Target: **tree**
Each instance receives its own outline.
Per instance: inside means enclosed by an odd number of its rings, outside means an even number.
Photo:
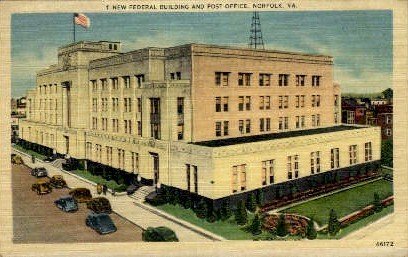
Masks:
[[[263,191],[262,189],[258,189],[256,196],[257,205],[260,207],[261,206],[264,204],[264,196]]]
[[[331,209],[329,217],[328,230],[328,231],[330,235],[334,235],[338,233],[340,229],[340,222],[338,220],[336,212],[332,209]]]
[[[195,208],[196,216],[201,219],[207,218],[206,217],[208,212],[207,207],[207,205],[205,201],[203,200],[205,199],[201,199],[198,204],[196,210]]]
[[[387,89],[382,92],[383,97],[390,101],[393,97],[393,90],[390,88]]]
[[[224,202],[221,208],[221,218],[222,220],[226,220],[230,218],[232,214],[229,202],[228,200]]]
[[[239,202],[235,213],[235,219],[238,225],[245,225],[247,222],[247,212],[245,207],[245,203],[243,200]]]
[[[285,216],[284,214],[280,214],[276,229],[276,232],[278,236],[283,237],[287,235],[288,233],[285,220]]]
[[[381,163],[386,166],[393,167],[393,141],[390,139],[382,141],[381,148]]]
[[[214,212],[214,209],[212,204],[207,204],[207,209],[206,220],[211,223],[215,222],[216,220],[216,216]]]
[[[315,239],[317,236],[317,232],[314,227],[314,223],[313,219],[310,219],[308,222],[308,223],[306,231],[306,237],[311,240]]]
[[[259,217],[258,213],[256,213],[253,220],[252,219],[252,223],[250,229],[253,235],[258,235],[262,233],[261,226],[261,221]]]
[[[383,207],[380,200],[379,194],[377,193],[378,192],[374,193],[374,201],[373,203],[375,212],[380,212],[383,208]]]
[[[247,200],[246,205],[247,210],[251,212],[255,212],[256,208],[256,198],[254,193],[252,193],[248,196]]]

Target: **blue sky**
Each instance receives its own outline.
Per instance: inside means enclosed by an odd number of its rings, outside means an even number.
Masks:
[[[332,55],[334,58],[334,80],[341,84],[342,92],[368,93],[381,91],[392,86],[392,11],[336,11],[300,12],[260,12],[260,18],[265,48],[270,49]],[[77,26],[76,40],[103,40],[122,41],[122,51],[128,51],[149,46],[165,47],[194,42],[247,47],[248,43],[252,12],[219,12],[217,13],[134,13],[108,14],[86,13],[91,21],[91,27],[87,30]],[[57,14],[13,14],[12,19],[12,97],[23,96],[26,90],[35,86],[35,72],[57,62],[57,47],[71,43],[73,39],[72,26],[72,13],[59,13]]]

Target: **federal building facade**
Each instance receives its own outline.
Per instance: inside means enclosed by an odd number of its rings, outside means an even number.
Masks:
[[[88,169],[97,167],[139,178],[145,184],[166,186],[220,203],[225,199],[239,199],[256,190],[263,190],[267,200],[276,197],[277,188],[284,189],[289,185],[296,185],[301,190],[311,178],[320,179],[331,179],[335,176],[351,176],[352,172],[370,164],[376,164],[380,158],[381,135],[378,127],[341,125],[341,94],[339,85],[333,83],[333,58],[329,56],[266,50],[260,50],[199,44],[191,44],[165,48],[148,48],[122,53],[120,42],[86,42],[82,41],[58,48],[58,63],[38,72],[35,87],[27,92],[27,119],[21,122],[20,135],[22,141],[38,147],[42,147],[83,162]]]

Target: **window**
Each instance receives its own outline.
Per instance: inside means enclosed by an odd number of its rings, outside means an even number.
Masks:
[[[215,125],[215,133],[217,137],[221,136],[221,122],[216,122]]]
[[[107,79],[103,79],[99,80],[101,81],[101,86],[103,91],[107,90],[108,89],[107,86]]]
[[[226,112],[228,111],[228,103],[229,97],[223,97],[222,101],[223,99],[223,111]]]
[[[270,80],[271,74],[261,74],[263,73],[259,74],[259,86],[270,86]]]
[[[245,99],[245,104],[247,112],[249,110],[251,110],[251,96],[246,96]]]
[[[137,98],[137,109],[139,113],[142,111],[142,103],[141,98]]]
[[[339,104],[339,95],[334,95],[334,105],[336,108]]]
[[[124,120],[125,129],[125,133],[130,134],[132,134],[132,124],[131,120]]]
[[[295,107],[298,108],[300,107],[300,95],[296,95],[295,100]]]
[[[278,125],[279,130],[283,130],[283,119],[284,121],[283,117],[279,117],[279,127]]]
[[[337,124],[339,121],[338,116],[338,112],[335,112],[334,115],[334,122]]]
[[[170,79],[173,80],[175,79],[175,73],[170,73]]]
[[[296,116],[295,119],[297,120],[295,122],[295,126],[296,128],[300,128],[300,116]]]
[[[371,161],[372,159],[372,144],[371,142],[367,142],[366,144],[365,142],[365,159],[366,163],[367,161]]]
[[[244,109],[244,96],[239,96],[238,101],[238,109],[239,111],[243,111]]]
[[[265,96],[265,109],[268,110],[271,108],[270,96]]]
[[[317,76],[315,75],[313,76],[312,77],[312,86],[320,86],[320,82],[321,76]]]
[[[106,161],[108,165],[112,165],[112,147],[107,146],[105,147],[106,149]]]
[[[92,129],[97,130],[98,128],[97,123],[97,119],[98,118],[94,117],[92,119]]]
[[[305,107],[305,95],[301,95],[300,98],[300,107]]]
[[[112,110],[113,112],[117,112],[119,108],[119,99],[117,98],[112,98]]]
[[[224,127],[223,125],[224,131],[224,136],[228,136],[229,134],[229,121],[223,121],[223,123]]]
[[[239,130],[240,134],[244,134],[244,121],[243,120],[239,120]]]
[[[216,97],[215,100],[215,108],[216,112],[221,112],[221,97]]]
[[[135,75],[137,84],[137,88],[138,87],[140,88],[143,82],[145,82],[145,75],[143,74],[137,74],[139,75]]]
[[[264,122],[265,122],[264,118],[260,118],[260,132],[263,132],[265,128],[264,129],[265,125]]]
[[[118,119],[112,119],[112,131],[117,133],[118,131],[119,133],[119,124]]]
[[[332,149],[331,150],[331,169],[339,168],[340,167],[339,162],[339,148],[334,148]]]
[[[355,122],[355,115],[354,111],[346,111],[347,117],[347,124],[354,124]]]
[[[294,155],[294,172],[295,178],[298,178],[299,176],[299,157],[298,155]]]
[[[316,95],[316,107],[319,107],[320,105],[320,95]]]
[[[124,98],[124,112],[131,112],[132,110],[132,99],[130,98]]]
[[[97,98],[93,98],[92,101],[92,110],[93,112],[97,112],[98,110],[98,99]]]
[[[177,80],[181,80],[181,72],[176,72],[176,78]]]
[[[283,96],[279,96],[279,109],[282,109],[283,107]]]
[[[288,108],[289,104],[289,96],[284,96],[284,108]]]
[[[310,157],[311,162],[310,164],[311,170],[311,174],[314,174],[315,172],[319,173],[320,171],[320,151],[315,151],[317,152],[311,152]]]
[[[274,160],[268,160],[266,161],[262,161],[262,169],[261,173],[262,177],[261,179],[262,181],[262,185],[273,184],[274,182]]]
[[[292,156],[287,156],[287,177],[288,179],[292,179],[293,178],[292,169]]]
[[[95,80],[91,80],[92,90],[94,92],[98,90],[97,81]]]
[[[108,122],[107,118],[102,118],[102,129],[103,131],[107,131],[108,123]]]
[[[241,179],[240,178],[241,184],[241,191],[246,190],[246,165],[244,164],[245,165],[240,165],[240,177]]]
[[[392,116],[390,115],[386,115],[386,124],[388,124],[392,123]]]
[[[260,96],[260,103],[259,107],[260,105],[260,110],[263,110],[264,108],[264,96]]]
[[[233,166],[232,169],[232,192],[234,193],[238,191],[238,166]]]
[[[250,133],[251,131],[251,123],[250,119],[247,119],[246,122],[246,133]]]
[[[312,107],[315,107],[316,105],[316,95],[312,95],[311,104]]]
[[[191,173],[191,168],[190,164],[186,164],[186,179],[187,191],[190,191],[191,184],[190,180],[191,182],[191,176],[190,171]]]
[[[320,114],[317,114],[316,117],[316,126],[319,127],[320,125]]]
[[[305,84],[305,77],[307,76],[303,75],[296,75],[296,86],[304,86]]]
[[[238,86],[250,86],[251,78],[251,73],[238,73]]]
[[[284,117],[284,128],[285,130],[289,128],[288,123],[289,125],[289,118],[288,117]]]
[[[266,118],[266,129],[264,130],[269,131],[270,131],[271,127],[270,125],[271,123],[271,119],[270,118]]]
[[[138,136],[142,136],[142,125],[141,121],[137,121],[137,130]]]
[[[123,76],[122,79],[123,79],[124,87],[126,88],[130,88],[130,77],[128,76]]]
[[[132,172],[135,173],[139,173],[139,153],[131,152],[131,156]]]
[[[357,159],[357,145],[350,145],[349,148],[349,157],[350,165],[355,164],[356,164],[358,160]]]
[[[117,90],[119,88],[118,85],[118,78],[116,77],[112,77],[114,78],[111,78],[112,89],[115,90]]]
[[[385,130],[386,137],[387,136],[391,136],[392,134],[392,130],[388,128]]]
[[[279,86],[288,86],[288,82],[289,76],[288,74],[279,74]]]
[[[229,76],[229,72],[215,72],[215,82],[216,86],[228,86]]]
[[[312,115],[312,127],[315,127],[316,125],[316,116],[314,115]]]

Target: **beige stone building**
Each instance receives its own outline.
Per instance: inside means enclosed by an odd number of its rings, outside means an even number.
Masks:
[[[380,129],[376,127],[350,126],[341,125],[340,86],[333,83],[333,58],[329,56],[266,50],[259,50],[198,44],[190,44],[167,48],[147,48],[124,53],[120,52],[120,42],[77,42],[58,49],[58,63],[38,72],[36,87],[27,92],[27,119],[21,122],[20,131],[21,139],[32,146],[55,151],[86,163],[86,169],[108,169],[112,173],[125,174],[127,179],[138,175],[145,184],[169,186],[217,201],[228,198],[237,199],[261,187],[268,199],[276,197],[276,188],[295,182],[301,188],[306,178],[327,176],[331,178],[337,173],[348,174],[380,159]]]

